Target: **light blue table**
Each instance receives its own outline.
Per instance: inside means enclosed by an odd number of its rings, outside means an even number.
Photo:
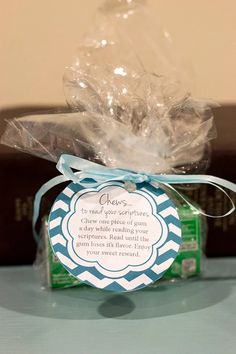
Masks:
[[[78,288],[53,291],[41,289],[33,271],[31,267],[0,268],[0,279],[1,283],[0,298],[0,354],[12,354],[16,353],[29,354],[65,353],[72,354],[150,354],[154,353],[167,354],[236,354],[236,259],[219,259],[208,261],[205,277],[199,280],[180,281],[171,284],[163,283],[154,289],[148,289],[124,295],[118,295],[87,288]]]

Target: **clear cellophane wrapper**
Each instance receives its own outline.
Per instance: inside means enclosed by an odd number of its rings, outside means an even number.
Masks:
[[[168,32],[158,27],[156,18],[151,14],[143,0],[111,0],[105,2],[98,10],[94,24],[78,48],[71,64],[66,68],[63,80],[65,96],[69,107],[68,113],[50,113],[29,115],[9,120],[1,139],[2,143],[43,158],[56,162],[62,153],[67,153],[98,162],[109,167],[120,168],[141,172],[161,174],[173,174],[204,173],[208,165],[210,154],[209,142],[215,135],[211,105],[207,102],[194,99],[191,94],[191,82]]]

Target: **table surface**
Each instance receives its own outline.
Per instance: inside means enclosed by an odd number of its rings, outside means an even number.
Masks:
[[[201,279],[193,279],[186,281],[178,281],[173,283],[163,282],[153,289],[147,289],[132,293],[122,295],[118,295],[86,287],[58,290],[48,290],[42,289],[32,267],[6,267],[0,268],[0,354],[44,354],[65,353],[72,354],[76,353],[83,354],[150,354],[155,353],[166,354],[227,354],[236,353],[236,258],[228,258],[207,260],[205,274]]]

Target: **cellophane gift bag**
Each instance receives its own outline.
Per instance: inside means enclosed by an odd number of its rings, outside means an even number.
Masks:
[[[72,154],[108,167],[163,175],[174,174],[183,175],[205,173],[210,157],[210,140],[215,137],[215,132],[211,104],[191,97],[191,79],[174,47],[169,33],[158,26],[155,14],[151,14],[144,0],[111,0],[106,2],[98,9],[94,23],[78,47],[73,60],[65,70],[63,81],[65,95],[70,111],[66,113],[51,113],[28,115],[8,121],[6,130],[1,138],[1,142],[34,155],[56,162],[62,154]],[[176,277],[187,277],[201,273],[201,263],[204,241],[201,236],[205,234],[206,225],[201,215],[200,206],[187,204],[187,197],[182,200],[178,192],[165,186],[166,193],[176,201],[182,225],[183,240],[178,257],[164,276],[169,279]],[[47,216],[43,218],[37,265],[46,277],[46,285],[53,287],[66,287],[82,284],[79,280],[74,278],[66,271],[52,252],[47,233]],[[184,194],[185,189],[190,187],[180,185],[178,190]]]

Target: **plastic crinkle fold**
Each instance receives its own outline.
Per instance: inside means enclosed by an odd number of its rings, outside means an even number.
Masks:
[[[30,115],[9,121],[6,130],[1,139],[3,143],[47,159],[56,161],[63,152],[97,161],[108,166],[155,173],[171,173],[204,172],[208,163],[209,151],[208,143],[215,135],[212,112],[210,104],[192,98],[190,91],[190,81],[181,61],[174,48],[170,35],[159,27],[142,0],[114,0],[105,2],[99,10],[94,24],[80,45],[71,64],[66,69],[64,76],[64,91],[71,112],[40,115]]]

